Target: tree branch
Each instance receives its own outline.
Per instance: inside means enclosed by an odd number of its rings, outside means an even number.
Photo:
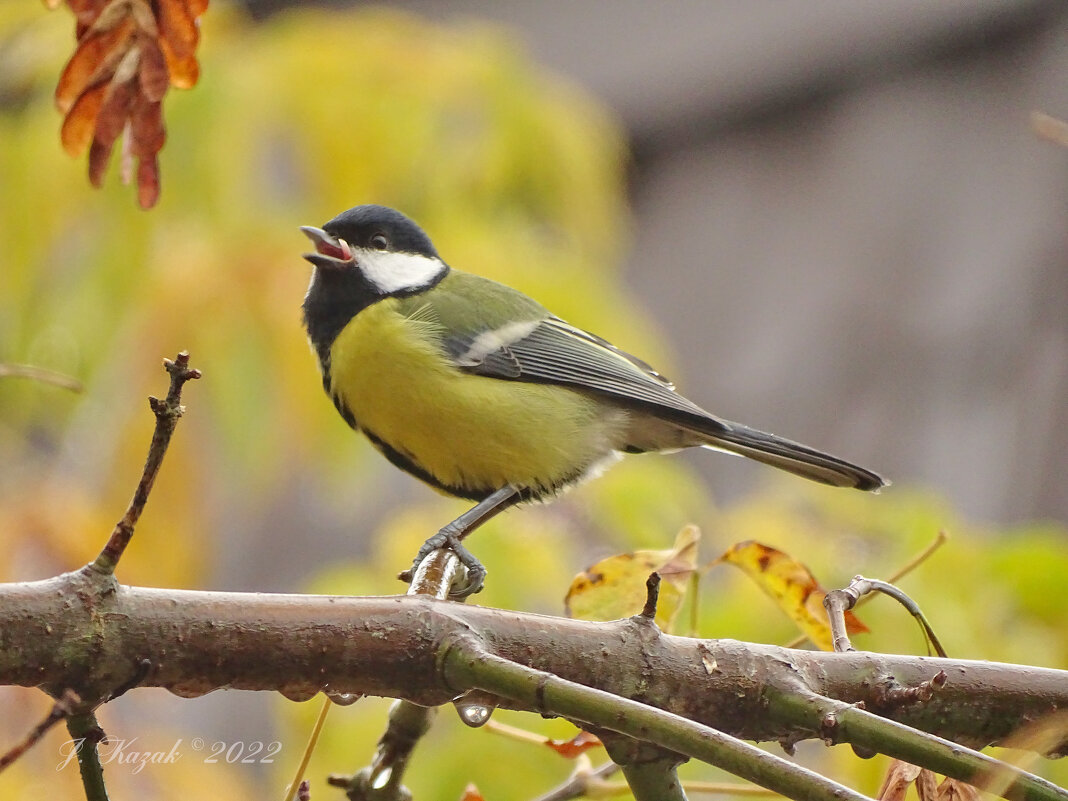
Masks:
[[[446,703],[467,690],[479,689],[502,696],[503,706],[570,717],[588,725],[610,728],[599,715],[625,716],[658,727],[656,743],[677,752],[720,763],[709,738],[721,732],[742,739],[785,743],[828,736],[818,709],[809,704],[803,713],[777,702],[782,698],[833,698],[840,723],[835,739],[882,750],[880,738],[842,705],[862,703],[873,712],[960,743],[978,746],[1002,742],[1022,725],[1068,706],[1068,672],[995,663],[863,653],[822,653],[722,640],[698,640],[664,635],[645,618],[597,623],[484,608],[418,597],[359,598],[180,591],[105,584],[85,570],[43,581],[0,585],[0,684],[43,687],[55,695],[70,687],[89,705],[101,703],[125,685],[164,687],[179,695],[199,695],[220,688],[274,690],[307,698],[328,685],[331,691],[397,697],[428,707]],[[558,677],[567,689],[547,703],[546,696],[499,685],[514,667],[519,671],[512,681],[530,681],[530,675]],[[956,775],[974,775],[974,763],[955,746],[955,755],[906,752],[904,759],[948,772],[946,760],[956,764]],[[919,686],[942,671],[949,677],[927,701],[901,704],[887,688]],[[457,643],[477,644],[477,654],[459,665]],[[1068,734],[1048,748],[1051,755],[1068,752]],[[640,739],[654,730],[616,729]]]
[[[88,704],[99,703],[144,671],[138,686],[164,687],[178,694],[201,694],[225,687],[254,690],[304,689],[401,697],[429,706],[448,702],[463,689],[445,685],[435,662],[436,649],[447,637],[470,632],[501,657],[590,686],[626,695],[625,682],[641,678],[650,703],[751,740],[777,740],[820,736],[812,727],[790,726],[761,714],[766,686],[795,690],[797,680],[814,693],[849,703],[863,702],[878,714],[887,683],[915,687],[943,670],[949,678],[929,702],[891,709],[890,717],[955,740],[981,745],[1001,742],[1024,723],[1068,706],[1068,672],[998,663],[856,652],[838,654],[797,650],[726,640],[697,640],[667,635],[631,620],[597,623],[410,597],[344,597],[191,591],[121,586],[97,591],[95,582],[80,571],[41,581],[0,584],[0,684],[54,687],[56,697],[69,686]],[[628,666],[641,662],[641,676],[631,676]],[[1068,738],[1050,751],[1068,752]],[[971,711],[979,701],[985,706],[981,717]]]

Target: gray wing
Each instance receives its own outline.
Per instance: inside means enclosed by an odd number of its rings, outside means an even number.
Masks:
[[[472,373],[503,379],[549,383],[574,387],[600,395],[703,435],[703,445],[743,455],[821,483],[873,491],[887,483],[877,474],[839,458],[771,434],[717,418],[675,392],[672,384],[642,361],[622,351],[602,339],[553,317],[515,322],[480,334],[446,340],[445,346],[457,366]]]
[[[457,365],[470,372],[491,377],[566,385],[607,396],[625,405],[645,407],[666,417],[700,418],[706,428],[715,418],[676,392],[670,382],[643,361],[617,348],[605,340],[573,326],[554,316],[540,320],[516,323],[494,331],[446,340],[446,348]]]

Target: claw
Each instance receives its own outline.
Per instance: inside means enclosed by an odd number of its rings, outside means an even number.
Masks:
[[[413,561],[412,567],[398,575],[401,580],[411,582],[421,562],[434,551],[443,548],[451,549],[465,569],[466,577],[464,583],[451,589],[448,596],[452,600],[461,600],[482,590],[487,572],[483,565],[461,543],[458,537],[452,532],[441,530],[427,540],[420,549]]]

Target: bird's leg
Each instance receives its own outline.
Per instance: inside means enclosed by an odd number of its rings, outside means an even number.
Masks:
[[[449,593],[451,598],[460,599],[476,593],[482,589],[486,572],[485,568],[462,544],[462,540],[472,531],[501,512],[511,507],[521,499],[519,491],[509,485],[495,491],[466,512],[443,527],[423,544],[415,558],[411,569],[399,575],[402,580],[409,581],[424,558],[436,549],[447,548],[453,551],[467,572],[467,579],[464,585]]]

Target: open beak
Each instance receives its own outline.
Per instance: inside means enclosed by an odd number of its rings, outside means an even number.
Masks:
[[[317,267],[330,268],[339,268],[351,264],[355,261],[349,244],[343,239],[333,237],[322,229],[310,226],[301,226],[300,231],[306,235],[312,242],[317,252],[304,254],[303,257]]]

